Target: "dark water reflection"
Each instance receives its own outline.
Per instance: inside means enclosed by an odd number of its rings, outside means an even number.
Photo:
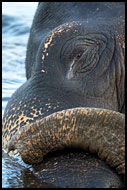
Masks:
[[[47,183],[42,182],[42,180],[40,180],[33,174],[32,169],[30,166],[24,164],[20,159],[20,157],[18,158],[11,157],[7,155],[7,154],[3,152],[2,155],[2,165],[4,165],[2,172],[2,177],[3,187],[16,188],[28,188],[35,187],[39,188],[44,187],[48,188],[52,188],[54,187],[49,184],[45,184]]]
[[[18,185],[18,187],[22,187],[22,178],[21,174],[22,170],[26,167],[22,164],[21,164],[18,158],[14,158],[9,156],[5,153],[3,151],[2,156],[2,181],[3,187],[17,187],[17,183]]]

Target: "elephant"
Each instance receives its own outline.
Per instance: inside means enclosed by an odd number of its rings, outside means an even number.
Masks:
[[[24,162],[31,165],[42,181],[45,174],[50,180],[49,184],[62,187],[88,187],[86,188],[124,187],[125,167],[125,86],[125,64],[124,60],[125,54],[125,13],[124,9],[125,5],[123,2],[39,2],[33,21],[28,42],[25,63],[27,81],[20,87],[16,91],[12,96],[7,105],[4,113],[3,120],[2,138],[3,148],[8,152],[19,153]]]

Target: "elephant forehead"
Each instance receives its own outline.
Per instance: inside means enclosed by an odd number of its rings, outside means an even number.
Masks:
[[[76,26],[80,26],[83,24],[80,22],[73,22],[71,23],[67,23],[57,27],[58,28],[54,28],[56,29],[52,31],[51,34],[49,34],[44,43],[44,47],[42,53],[42,63],[44,60],[46,55],[47,57],[48,55],[48,48],[54,45],[55,45],[56,42],[55,37],[57,37],[61,35],[65,32],[69,32],[72,28],[72,27]],[[73,32],[77,32],[76,28],[74,31],[73,29]]]

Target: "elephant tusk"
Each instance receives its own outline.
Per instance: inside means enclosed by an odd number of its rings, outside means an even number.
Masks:
[[[49,152],[60,149],[65,149],[63,148],[70,147],[81,148],[92,153],[97,153],[100,159],[105,160],[111,167],[115,167],[116,171],[120,174],[125,175],[125,115],[114,111],[104,109],[94,108],[85,108],[79,107],[65,110],[54,113],[44,118],[33,123],[20,128],[12,138],[8,146],[8,151],[11,151],[17,149],[21,156],[23,161],[28,164],[32,164],[41,162],[43,160],[43,156]]]

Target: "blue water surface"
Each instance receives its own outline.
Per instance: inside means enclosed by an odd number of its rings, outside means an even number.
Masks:
[[[4,111],[8,101],[14,91],[26,81],[25,72],[25,60],[27,43],[32,22],[34,14],[38,4],[37,2],[2,2],[2,116],[3,118]],[[37,182],[36,179],[33,179],[30,166],[25,165],[18,157],[11,157],[7,155],[3,150],[2,153],[2,188],[18,188],[29,187],[28,182],[33,180],[33,188]]]

